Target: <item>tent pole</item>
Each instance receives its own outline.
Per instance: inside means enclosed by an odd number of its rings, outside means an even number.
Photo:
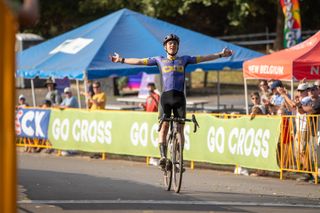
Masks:
[[[248,101],[248,95],[247,84],[247,80],[248,79],[244,78],[244,85],[245,89],[244,87],[245,91],[245,100],[246,114],[248,115],[249,114]]]
[[[77,78],[76,82],[77,90],[78,102],[79,108],[82,108],[81,103],[80,88],[79,84],[79,80]]]
[[[87,86],[88,81],[87,74],[86,76],[86,71],[84,71],[84,88],[85,92],[86,96],[85,94],[86,109],[89,109],[88,100],[88,95],[87,97],[88,91],[88,87],[87,89],[88,84]]]
[[[32,94],[33,106],[36,107],[36,100],[35,95],[34,82],[32,78],[31,81]]]
[[[294,91],[293,86],[294,88],[293,83],[293,79],[291,79],[291,97],[292,101],[294,98],[294,94],[293,93]]]
[[[217,107],[219,113],[220,111],[220,97],[221,93],[220,88],[220,72],[218,69],[217,76]]]

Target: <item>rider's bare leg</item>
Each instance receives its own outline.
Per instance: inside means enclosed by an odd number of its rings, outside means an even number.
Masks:
[[[169,127],[169,126],[168,122],[163,122],[161,129],[159,133],[158,138],[160,154],[160,159],[159,163],[161,167],[164,167],[166,163],[167,149],[167,144],[166,139]]]
[[[184,136],[184,128],[185,124],[178,123],[177,126],[177,130],[180,134],[181,140],[180,140],[183,146],[184,144],[185,139]]]

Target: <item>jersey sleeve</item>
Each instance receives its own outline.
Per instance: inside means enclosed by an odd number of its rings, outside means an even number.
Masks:
[[[187,64],[196,64],[200,62],[200,56],[183,56],[185,61],[186,61]]]
[[[152,66],[157,65],[157,61],[156,57],[151,57],[149,58],[144,58],[143,60],[143,64],[148,66]]]

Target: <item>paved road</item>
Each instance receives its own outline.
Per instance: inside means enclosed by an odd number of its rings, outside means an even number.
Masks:
[[[183,187],[180,194],[163,191],[161,173],[158,168],[137,162],[118,160],[94,160],[83,157],[57,157],[52,155],[19,153],[18,163],[19,167],[19,212],[132,212],[193,212],[197,211],[204,212],[314,212],[320,212],[320,185],[299,182],[291,180],[281,181],[275,178],[263,177],[237,176],[229,172],[197,169],[193,170],[187,169],[184,178]]]

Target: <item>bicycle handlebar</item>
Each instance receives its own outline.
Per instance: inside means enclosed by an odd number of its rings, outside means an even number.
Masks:
[[[160,120],[159,126],[158,129],[158,133],[161,130],[163,122],[165,121],[169,121],[169,122],[171,121],[180,123],[185,122],[193,122],[194,126],[194,130],[193,131],[194,133],[198,130],[196,129],[201,127],[199,125],[194,114],[192,114],[192,118],[190,119],[184,118],[180,118],[174,117],[166,118],[164,114]]]

